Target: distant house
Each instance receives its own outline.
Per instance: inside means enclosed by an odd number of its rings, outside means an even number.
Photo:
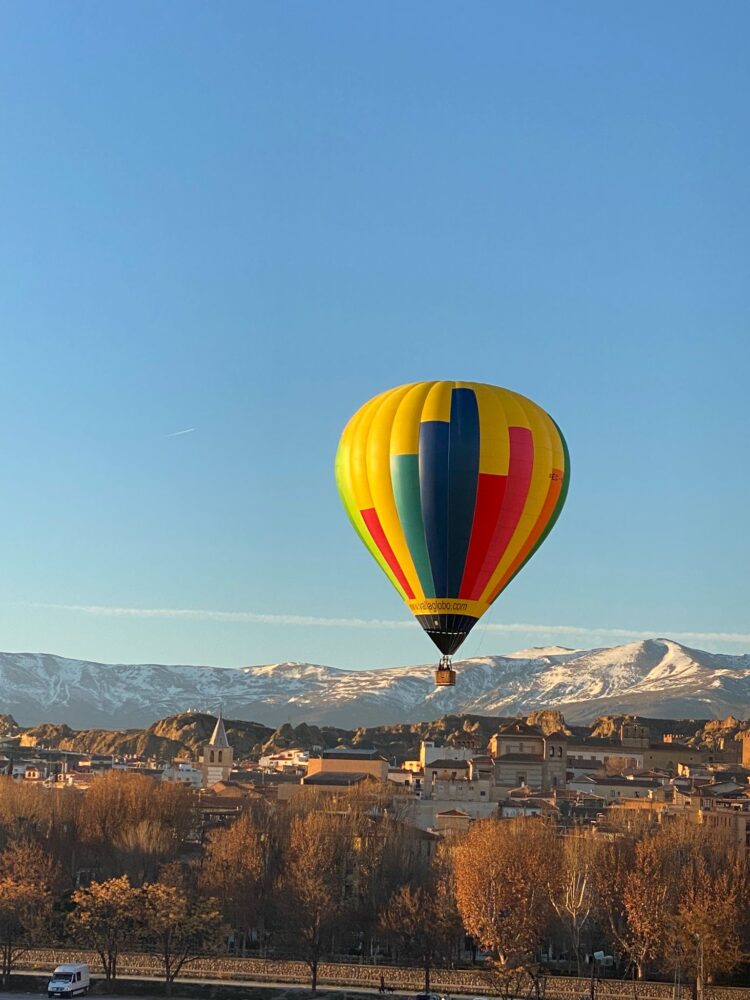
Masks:
[[[472,821],[471,815],[459,809],[454,808],[446,810],[437,813],[435,817],[436,828],[439,833],[445,836],[462,836],[467,832]]]
[[[334,771],[326,770],[302,778],[301,784],[306,787],[311,787],[320,791],[339,791],[356,787],[376,784],[378,779],[368,772],[342,771]]]
[[[190,761],[175,760],[174,762],[163,770],[161,774],[161,781],[184,784],[194,788],[201,788],[203,780],[203,773],[202,769],[197,767]]]
[[[646,799],[654,801],[665,801],[665,789],[662,781],[651,778],[630,778],[618,775],[596,774],[584,776],[574,779],[568,783],[568,787],[573,790],[590,793],[601,796],[608,802],[624,799]]]
[[[341,747],[322,751],[319,755],[310,757],[307,770],[307,778],[323,773],[339,773],[366,774],[381,782],[387,782],[389,766],[387,762],[378,751],[365,749]]]

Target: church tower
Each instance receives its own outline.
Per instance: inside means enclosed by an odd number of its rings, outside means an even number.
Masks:
[[[200,750],[199,761],[202,771],[202,788],[210,787],[218,782],[229,778],[233,765],[233,749],[229,744],[225,730],[221,709],[211,738]]]

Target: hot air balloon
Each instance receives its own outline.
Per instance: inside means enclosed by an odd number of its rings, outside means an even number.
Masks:
[[[336,457],[336,479],[342,501],[353,526],[408,607],[443,655],[435,677],[437,685],[455,685],[455,674],[450,659],[477,622],[544,541],[561,512],[568,490],[569,458],[565,440],[553,419],[534,402],[508,389],[474,382],[430,381],[395,387],[372,398],[356,412],[343,431]]]

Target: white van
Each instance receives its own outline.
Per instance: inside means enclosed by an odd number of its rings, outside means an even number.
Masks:
[[[47,993],[49,998],[58,997],[70,997],[83,995],[87,993],[90,987],[90,972],[88,964],[63,964],[56,967],[48,984]]]

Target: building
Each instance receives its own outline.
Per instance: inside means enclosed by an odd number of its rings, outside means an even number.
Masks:
[[[437,744],[433,741],[421,741],[419,759],[405,760],[403,764],[403,768],[410,771],[419,772],[423,771],[436,760],[465,761],[467,762],[480,753],[481,749],[475,740],[471,738],[465,740],[458,744],[450,745]]]
[[[705,785],[682,792],[675,786],[674,802],[668,803],[642,799],[620,801],[611,804],[613,811],[625,815],[631,810],[641,813],[650,813],[655,821],[665,823],[678,818],[683,818],[695,823],[705,825],[728,839],[731,844],[744,848],[750,853],[750,796],[746,793],[717,793]]]
[[[599,760],[604,767],[613,770],[665,770],[674,775],[681,765],[704,765],[712,763],[737,763],[741,757],[740,742],[721,738],[715,747],[699,748],[687,745],[678,734],[668,734],[662,742],[653,742],[647,723],[634,719],[627,719],[621,724],[617,735],[610,738],[587,738],[568,741],[568,757],[570,766],[575,776],[591,771],[591,762]],[[750,760],[750,741],[747,754]]]
[[[629,719],[622,722],[619,728],[620,745],[624,748],[640,751],[649,749],[650,743],[650,731],[646,725],[634,719]]]
[[[561,732],[546,735],[539,729],[519,720],[501,727],[491,739],[489,745],[490,753],[494,760],[494,784],[505,789],[523,787],[530,787],[544,792],[565,790],[567,774],[567,737]]]
[[[608,802],[617,801],[623,799],[644,799],[655,801],[664,802],[666,797],[663,781],[655,778],[631,778],[620,775],[597,774],[580,777],[568,782],[568,789],[598,796]]]
[[[269,754],[260,757],[258,764],[261,769],[273,771],[296,773],[303,773],[309,763],[310,753],[306,750],[296,748],[278,751],[277,753]]]
[[[449,809],[437,813],[435,819],[435,828],[437,832],[447,837],[459,837],[467,833],[472,819],[467,813],[459,809]]]
[[[222,714],[220,713],[211,737],[208,742],[201,747],[198,761],[202,774],[201,783],[204,788],[210,787],[220,781],[226,781],[230,776],[233,765],[233,756],[234,752],[228,741],[224,725]]]
[[[323,773],[343,773],[366,774],[382,782],[387,782],[389,766],[387,761],[376,750],[358,749],[343,747],[339,747],[332,749],[324,750],[320,754],[309,759],[307,771],[307,778]],[[311,783],[305,779],[306,784]]]
[[[172,764],[164,768],[161,774],[161,781],[174,782],[184,784],[194,788],[198,788],[202,787],[203,781],[203,773],[202,769],[197,767],[190,761],[175,760]]]
[[[339,792],[351,789],[375,784],[378,779],[368,772],[344,771],[333,771],[329,770],[320,772],[301,778],[301,784],[305,787],[310,787],[318,791],[329,792]]]

